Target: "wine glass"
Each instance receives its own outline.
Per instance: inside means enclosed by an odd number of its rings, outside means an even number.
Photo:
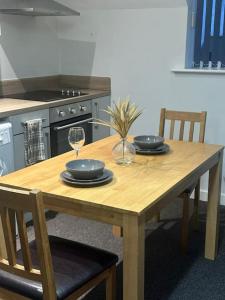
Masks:
[[[71,127],[69,131],[68,138],[69,143],[74,150],[75,150],[76,154],[76,160],[78,157],[79,151],[82,146],[84,145],[85,141],[85,133],[83,128],[81,127]]]

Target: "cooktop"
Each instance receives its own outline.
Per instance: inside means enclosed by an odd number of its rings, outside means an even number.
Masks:
[[[41,90],[26,92],[25,93],[13,94],[5,96],[4,97],[15,99],[26,100],[34,101],[49,102],[59,100],[87,95],[87,94],[75,89],[63,89],[61,90]]]

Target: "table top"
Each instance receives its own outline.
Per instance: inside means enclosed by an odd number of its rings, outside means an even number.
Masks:
[[[48,195],[68,201],[80,203],[84,205],[93,206],[120,212],[140,214],[153,205],[169,191],[174,188],[183,180],[189,176],[213,157],[223,150],[223,146],[167,140],[166,143],[170,145],[170,150],[167,154],[159,155],[136,155],[135,162],[127,166],[117,165],[112,158],[112,148],[119,140],[118,136],[112,136],[88,145],[82,148],[80,154],[80,158],[91,158],[103,160],[107,168],[113,171],[114,177],[112,182],[103,186],[88,188],[78,188],[69,186],[65,184],[60,180],[59,175],[65,168],[65,163],[71,160],[75,159],[75,153],[71,151],[29,167],[7,175],[0,178],[0,183],[17,187],[28,189],[38,189],[42,191],[44,195]]]

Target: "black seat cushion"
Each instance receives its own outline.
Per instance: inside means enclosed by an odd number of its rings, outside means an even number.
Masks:
[[[57,299],[63,299],[69,295],[91,279],[113,265],[118,261],[118,257],[112,253],[92,247],[87,245],[53,236],[49,236],[49,239],[52,257],[56,286]],[[23,278],[4,271],[0,270],[0,286],[20,294],[26,297],[30,297],[32,299],[43,299],[43,292],[41,283]],[[35,241],[31,241],[30,246],[31,254],[34,267],[39,269],[36,245]],[[18,251],[18,263],[22,263],[22,255],[21,251]]]

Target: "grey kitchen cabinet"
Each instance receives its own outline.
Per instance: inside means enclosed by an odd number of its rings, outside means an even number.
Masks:
[[[110,120],[110,118],[108,114],[103,111],[105,109],[109,106],[110,106],[111,99],[110,96],[106,96],[106,97],[97,98],[92,100],[92,117],[95,119]],[[95,124],[93,124],[93,142],[97,141],[110,135],[110,128],[106,126]]]

